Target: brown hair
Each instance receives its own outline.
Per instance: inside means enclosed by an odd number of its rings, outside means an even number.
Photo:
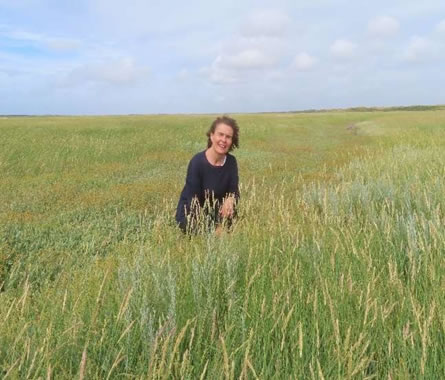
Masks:
[[[211,148],[212,144],[210,137],[211,134],[215,133],[216,127],[220,124],[225,124],[231,127],[233,131],[232,144],[230,148],[229,147],[229,151],[233,151],[233,148],[238,148],[239,146],[239,127],[237,123],[234,119],[224,115],[225,116],[218,117],[213,121],[207,133],[206,134],[208,138],[208,146],[206,147]]]

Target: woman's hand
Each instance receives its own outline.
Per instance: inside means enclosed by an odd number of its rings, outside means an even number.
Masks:
[[[234,213],[234,210],[235,200],[234,196],[228,196],[224,201],[219,211],[220,215],[224,218],[229,218],[233,217]]]

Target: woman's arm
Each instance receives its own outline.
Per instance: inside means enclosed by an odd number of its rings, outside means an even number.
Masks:
[[[234,157],[233,165],[231,169],[231,178],[228,190],[226,194],[227,194],[221,207],[220,211],[220,215],[225,218],[230,218],[234,216],[235,208],[236,204],[238,201],[240,196],[239,189],[239,180],[237,163],[235,157]]]
[[[199,167],[199,163],[195,156],[190,162],[187,170],[186,183],[184,189],[184,196],[186,200],[186,204],[187,214],[191,209],[196,202],[199,206],[199,200],[202,192],[201,177]]]
[[[199,198],[202,192],[201,187],[201,178],[198,158],[195,156],[189,163],[186,176],[185,185],[181,193],[176,212],[176,220],[181,227],[181,228],[185,230],[187,223],[187,217],[193,213],[198,212],[199,206]]]

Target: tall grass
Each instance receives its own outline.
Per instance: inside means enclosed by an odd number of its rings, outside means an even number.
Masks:
[[[444,113],[435,111],[418,113],[275,115],[239,116],[242,132],[242,149],[236,153],[242,173],[240,216],[231,234],[184,237],[171,220],[189,156],[199,148],[195,145],[211,117],[171,117],[58,120],[55,126],[52,119],[21,120],[0,127],[8,137],[1,154],[1,221],[0,366],[4,378],[300,378],[444,378],[445,364],[442,358],[445,345],[444,244]],[[358,126],[357,134],[345,129],[351,122]],[[50,137],[60,142],[49,147],[44,140]]]

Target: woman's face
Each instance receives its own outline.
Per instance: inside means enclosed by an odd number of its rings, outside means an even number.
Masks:
[[[211,133],[210,137],[212,144],[212,149],[217,153],[223,155],[227,154],[232,144],[233,135],[233,131],[232,127],[223,123],[221,123],[216,126],[214,133]]]

